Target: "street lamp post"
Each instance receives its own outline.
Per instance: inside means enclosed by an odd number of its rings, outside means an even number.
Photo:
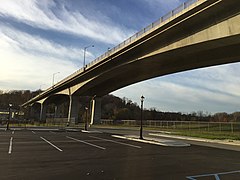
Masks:
[[[143,118],[143,102],[145,97],[143,96],[141,96],[141,118],[140,131],[140,139],[143,139],[143,131],[142,133],[143,129],[143,122],[142,124]]]
[[[59,72],[55,72],[57,73],[53,73],[52,83],[52,87],[54,87],[54,78],[56,74],[61,73]]]
[[[91,46],[84,47],[84,55],[83,68],[85,71],[85,66],[86,54],[87,48],[92,47],[94,47],[94,45],[89,45]]]
[[[85,131],[89,130],[88,129],[87,127],[88,125],[88,107],[85,107],[86,113],[85,126]]]
[[[9,130],[9,127],[11,115],[11,110],[12,104],[9,104],[9,115],[7,123],[7,130]]]

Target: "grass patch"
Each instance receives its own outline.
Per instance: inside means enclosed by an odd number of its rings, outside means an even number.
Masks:
[[[240,133],[234,133],[228,132],[230,133],[222,132],[206,132],[202,131],[204,132],[194,131],[172,131],[172,134],[177,135],[193,137],[209,139],[226,140],[224,139],[235,140],[240,140]]]
[[[240,140],[240,132],[234,132],[232,133],[231,131],[225,132],[227,131],[217,131],[211,127],[209,131],[202,129],[199,130],[199,128],[189,130],[187,129],[172,129],[168,128],[152,127],[144,127],[142,131],[147,130],[165,131],[169,132],[173,135],[177,135],[184,136],[202,138],[216,140],[226,140],[224,139],[231,140]],[[128,128],[136,130],[140,128],[137,126],[116,125],[94,125],[94,127],[105,128]]]

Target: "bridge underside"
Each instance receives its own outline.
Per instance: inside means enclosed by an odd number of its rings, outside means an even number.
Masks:
[[[97,77],[86,85],[79,89],[78,93],[84,95],[96,95],[101,96],[131,84],[156,77],[188,70],[223,64],[229,63],[240,62],[240,35],[235,35],[237,36],[227,38],[219,39],[216,41],[211,41],[207,42],[176,49],[162,53],[144,57],[118,67],[114,68],[107,72]]]
[[[92,96],[100,97],[114,91],[129,85],[152,78],[189,70],[228,63],[240,62],[240,2],[233,0],[210,0],[206,1],[202,0],[199,5],[173,18],[161,26],[151,31],[147,34],[121,49],[95,65],[91,66],[81,73],[72,78],[69,82],[65,82],[31,101],[37,101],[46,98],[46,101],[59,101],[58,97],[47,99],[53,94],[63,94],[67,95],[70,101],[69,106],[69,119],[71,115],[75,116],[78,110],[78,104],[75,98],[81,96]],[[92,110],[99,116],[99,111]],[[71,109],[75,109],[74,112],[70,113]],[[102,106],[96,105],[95,107],[99,108]]]
[[[230,0],[226,1],[218,1],[214,6],[212,1],[206,1],[211,5],[205,7],[204,11],[200,8],[191,16],[187,13],[181,17],[181,21],[177,18],[166,25],[168,27],[159,28],[155,34],[149,37],[145,37],[145,40],[127,50],[122,54],[113,58],[109,63],[103,64],[102,70],[96,73],[90,81],[82,85],[75,93],[79,95],[96,95],[101,96],[126,86],[145,80],[174,73],[211,66],[237,62],[240,62],[240,53],[239,49],[240,45],[240,4],[236,7],[236,1]]]

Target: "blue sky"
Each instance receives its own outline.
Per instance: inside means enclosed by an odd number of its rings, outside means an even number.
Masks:
[[[61,72],[55,76],[55,82],[59,81],[82,67],[83,63],[83,48],[94,43],[95,48],[89,48],[86,57],[86,61],[89,62],[106,52],[108,48],[112,48],[142,29],[181,4],[183,0],[89,0],[0,0],[0,57],[1,61],[0,72],[0,89],[5,90],[16,90],[25,89],[36,90],[40,88],[45,89],[51,86],[53,73]],[[213,113],[218,112],[232,112],[239,111],[240,107],[240,81],[239,77],[240,73],[240,63],[236,63],[216,67],[212,67],[175,74],[157,78],[132,85],[114,92],[113,94],[120,97],[125,97],[139,104],[141,94],[146,97],[145,104],[147,108],[154,107],[162,111],[175,111],[179,112],[206,111]]]

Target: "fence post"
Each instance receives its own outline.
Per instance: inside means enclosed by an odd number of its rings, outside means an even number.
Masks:
[[[233,122],[231,122],[231,130],[232,134],[234,131],[233,126]]]

